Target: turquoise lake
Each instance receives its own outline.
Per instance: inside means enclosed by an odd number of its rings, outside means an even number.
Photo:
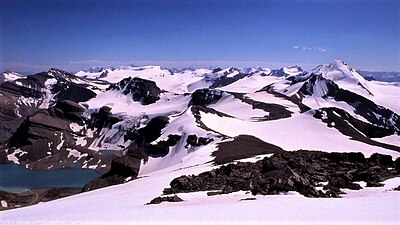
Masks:
[[[6,191],[10,192],[17,193],[25,191],[29,189],[38,188],[65,187],[72,187],[81,188],[87,183],[91,180],[101,175],[94,170],[88,169],[64,169],[44,171],[36,170],[31,170],[27,169],[23,166],[15,164],[4,164],[0,166],[0,189]]]

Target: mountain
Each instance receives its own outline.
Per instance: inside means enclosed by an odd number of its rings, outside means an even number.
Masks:
[[[281,77],[296,76],[304,73],[304,72],[301,67],[300,67],[293,65],[291,66],[285,67],[279,68],[281,69],[272,70],[270,74],[270,75],[275,76]]]
[[[82,205],[86,201],[94,201],[99,205],[89,207],[87,218],[94,216],[105,218],[102,195],[115,197],[108,203],[114,207],[122,207],[124,198],[129,199],[138,211],[148,212],[145,203],[180,200],[170,194],[177,194],[189,203],[202,202],[209,204],[213,197],[207,197],[204,190],[213,195],[227,194],[227,197],[214,197],[226,201],[239,192],[235,207],[239,200],[260,196],[261,203],[269,199],[263,195],[295,192],[308,197],[337,197],[342,195],[345,189],[361,189],[366,186],[355,182],[364,182],[370,186],[381,186],[380,182],[393,179],[398,183],[400,160],[399,136],[400,130],[400,107],[397,100],[400,92],[400,87],[393,83],[368,81],[343,61],[336,60],[328,64],[321,65],[310,71],[303,71],[300,67],[292,66],[274,70],[263,68],[245,68],[169,69],[158,66],[125,66],[118,68],[94,68],[74,74],[53,68],[48,71],[0,83],[0,162],[20,164],[32,170],[74,169],[81,168],[96,170],[100,175],[81,188],[85,192],[109,186],[117,185],[70,198],[70,204]],[[20,213],[37,212],[54,207],[59,210],[64,200],[53,203],[34,206],[29,212],[21,209]],[[18,196],[7,194],[8,205],[17,205]],[[68,212],[78,217],[79,207]],[[18,215],[12,210],[5,218]],[[128,208],[121,208],[124,215]]]
[[[16,72],[11,71],[7,70],[1,73],[0,74],[0,83],[3,83],[9,81],[13,81],[20,78],[24,77],[23,75]]]
[[[385,82],[400,82],[400,72],[386,72],[368,71],[358,70],[357,72],[362,75],[365,79],[372,80],[380,81]]]

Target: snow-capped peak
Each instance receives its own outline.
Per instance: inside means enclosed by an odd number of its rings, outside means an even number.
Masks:
[[[285,77],[289,77],[294,76],[301,75],[304,73],[305,73],[301,67],[294,65],[291,66],[283,67],[279,69],[273,70],[271,71],[270,75],[274,76]]]
[[[351,83],[359,84],[358,83],[364,84],[365,83],[365,79],[363,77],[350,67],[344,62],[340,60],[334,60],[332,63],[318,66],[312,71],[316,74],[320,74],[324,77],[331,80],[335,81],[339,81],[342,80]]]
[[[101,72],[103,69],[103,67],[99,66],[95,66],[90,68],[86,70],[83,71],[86,72],[92,73]]]
[[[6,82],[9,81],[13,81],[24,77],[24,76],[16,72],[11,71],[7,70],[2,73],[0,73],[0,83]]]
[[[344,61],[338,60],[334,60],[332,63],[318,66],[312,71],[315,74],[321,75],[325,78],[333,81],[341,86],[350,84],[354,85],[358,85],[362,87],[364,89],[371,94],[373,93],[369,90],[368,85],[366,81],[362,76],[349,66]]]
[[[291,65],[293,66],[284,67],[282,68],[285,73],[289,75],[297,75],[303,72],[303,69],[300,67],[296,65]]]

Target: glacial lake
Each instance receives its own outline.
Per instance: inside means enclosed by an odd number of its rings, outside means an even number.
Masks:
[[[62,169],[45,171],[35,170],[31,170],[27,169],[23,166],[15,164],[2,164],[0,167],[0,189],[8,192],[19,193],[30,189],[37,188],[65,187],[72,187],[81,188],[87,183],[91,180],[101,175],[94,170],[88,169]]]

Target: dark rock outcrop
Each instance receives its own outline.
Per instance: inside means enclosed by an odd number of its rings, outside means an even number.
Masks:
[[[73,195],[80,193],[80,188],[42,188],[40,189],[34,189],[20,193],[16,194],[17,193],[11,193],[0,190],[1,201],[2,200],[6,202],[7,207],[0,206],[0,211],[28,206],[36,204],[40,202],[45,202],[65,197]]]
[[[252,157],[258,155],[265,154],[278,153],[283,151],[283,149],[279,147],[265,142],[253,136],[245,135],[240,135],[231,141],[222,142],[218,144],[218,150],[213,152],[211,155],[215,157],[214,162],[217,164],[223,164],[231,162],[235,160]]]
[[[141,102],[141,104],[146,105],[151,104],[159,100],[162,90],[158,87],[154,81],[147,80],[135,77],[135,78],[128,77],[130,78],[126,78],[115,84],[111,84],[107,90],[117,90],[121,91],[124,95],[131,95],[133,100]]]
[[[194,134],[188,135],[186,142],[185,148],[186,147],[190,147],[188,146],[197,147],[201,146],[206,145],[213,141],[213,139],[212,138],[202,137],[197,137],[197,135]]]
[[[124,183],[129,180],[136,178],[139,172],[141,162],[141,158],[132,157],[129,155],[124,155],[124,156],[116,158],[111,162],[111,167],[110,171],[100,177],[93,180],[86,184],[82,190],[84,192],[105,187]]]
[[[222,98],[222,96],[223,92],[218,90],[208,89],[199,89],[197,90],[191,94],[191,99],[189,104],[191,105],[200,106],[206,106],[213,103],[217,102],[218,100]]]
[[[171,194],[175,193],[220,190],[209,195],[220,194],[225,194],[237,191],[251,191],[253,195],[260,194],[277,194],[281,192],[296,191],[307,197],[338,197],[342,193],[340,189],[345,188],[356,190],[361,189],[361,186],[355,183],[357,181],[364,181],[368,184],[378,184],[387,179],[400,176],[399,172],[390,168],[394,166],[394,162],[388,156],[377,154],[367,159],[360,153],[330,153],[300,150],[295,152],[278,152],[269,158],[267,157],[254,163],[247,163],[239,162],[235,164],[228,164],[196,176],[181,176],[171,181],[170,188],[164,189],[164,194]],[[316,186],[321,186],[320,182],[329,182],[323,187],[325,191],[317,190]]]
[[[229,74],[234,73],[236,69],[232,68],[231,67],[229,71],[225,71],[224,76],[218,77],[218,78],[213,80],[213,82],[210,86],[210,88],[216,88],[226,86],[235,82],[247,76],[248,76],[248,74],[244,74],[239,72],[239,74],[232,76],[228,76]]]
[[[147,154],[152,157],[162,157],[168,154],[169,152],[169,148],[177,144],[181,138],[181,136],[179,135],[169,135],[167,140],[165,141],[160,141],[156,144],[151,144],[147,143],[144,147]]]
[[[149,121],[146,125],[146,126],[137,130],[132,130],[127,132],[125,138],[128,139],[135,141],[138,146],[140,147],[144,146],[144,144],[152,142],[156,140],[161,134],[161,130],[167,125],[169,120],[168,117],[161,116],[157,116]]]
[[[157,197],[152,200],[148,203],[147,203],[148,205],[153,204],[159,204],[163,202],[181,202],[184,200],[182,199],[176,195],[172,195],[174,196],[169,196]]]
[[[28,117],[23,122],[7,143],[7,153],[11,154],[19,149],[20,153],[14,155],[22,165],[26,165],[31,169],[35,169],[42,170],[68,168],[73,169],[82,165],[91,166],[95,165],[102,173],[105,168],[97,167],[97,163],[108,164],[108,168],[111,161],[114,155],[102,155],[96,152],[75,144],[75,140],[76,134],[70,129],[70,123],[84,124],[82,117],[84,110],[80,105],[72,101],[66,100],[60,100],[54,106],[47,109],[41,109],[33,115]],[[76,150],[82,157],[70,155],[70,150]]]
[[[102,106],[98,111],[91,114],[89,123],[89,127],[100,128],[111,128],[112,126],[113,125],[121,121],[121,119],[112,115],[111,110],[111,108],[107,106]]]

